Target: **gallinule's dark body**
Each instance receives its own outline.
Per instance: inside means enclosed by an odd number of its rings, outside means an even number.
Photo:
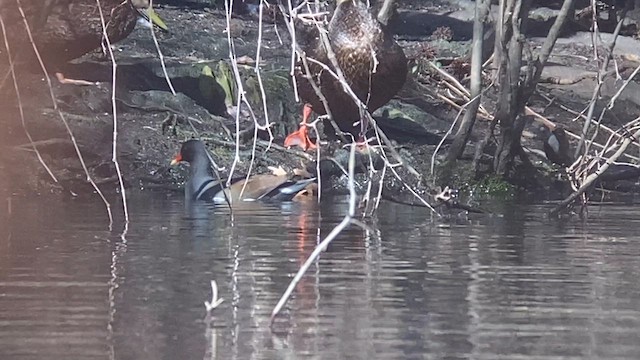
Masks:
[[[549,136],[545,141],[544,146],[544,153],[550,162],[563,166],[568,166],[573,163],[573,159],[570,153],[570,147],[566,131],[562,125],[556,125]]]
[[[351,88],[360,100],[366,104],[368,110],[372,112],[384,105],[401,89],[405,82],[407,73],[407,60],[402,49],[393,39],[391,35],[374,17],[364,3],[359,0],[336,0],[337,6],[328,27],[328,39],[338,64]],[[357,130],[353,127],[354,122],[361,121],[361,136],[366,130],[366,119],[361,119],[359,108],[337,79],[320,65],[309,61],[309,67],[312,75],[326,99],[334,119],[342,130],[357,134]],[[322,115],[326,114],[326,109],[306,77],[301,63],[295,73],[300,98],[306,103],[303,118],[303,124],[299,130],[289,135],[285,141],[285,146],[299,146],[305,149],[314,147],[307,136],[306,123],[312,112]],[[307,51],[308,57],[325,64],[335,72],[335,69],[328,57],[327,50],[319,38]]]
[[[569,141],[564,126],[560,125],[556,125],[555,129],[550,134],[544,144],[544,149],[546,157],[552,162],[562,166],[570,166],[574,161],[571,152]],[[606,171],[599,176],[598,183],[607,182],[613,182],[621,180],[636,180],[640,175],[640,167],[629,164],[611,164]],[[599,167],[589,169],[589,173],[596,171]]]
[[[189,140],[183,143],[179,154],[171,162],[172,166],[182,161],[190,163],[190,172],[188,180],[185,185],[185,197],[187,201],[199,200],[221,204],[226,204],[228,200],[232,202],[261,200],[284,201],[290,201],[309,185],[316,182],[316,178],[297,180],[290,180],[287,176],[266,174],[250,176],[247,180],[245,176],[233,179],[231,185],[227,187],[217,179],[213,175],[209,158],[204,143],[199,140]]]

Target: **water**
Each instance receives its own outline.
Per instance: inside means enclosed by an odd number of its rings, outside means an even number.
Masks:
[[[508,205],[494,208],[505,216],[482,216],[449,224],[433,220],[426,210],[384,203],[369,232],[352,227],[339,236],[306,275],[271,330],[268,316],[292,277],[318,241],[340,221],[348,205],[334,200],[319,207],[314,204],[265,205],[249,203],[230,217],[227,210],[202,206],[186,211],[181,197],[146,193],[131,196],[131,224],[123,238],[121,222],[109,231],[103,206],[98,200],[12,199],[10,212],[4,200],[0,206],[0,359],[456,359],[640,359],[640,272],[639,211],[626,205],[592,208],[590,222],[547,220],[545,214],[549,207]],[[210,280],[216,280],[224,302],[214,311],[212,321],[205,321],[204,301],[211,300]]]

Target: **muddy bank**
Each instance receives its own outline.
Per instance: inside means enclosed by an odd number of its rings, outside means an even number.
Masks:
[[[224,174],[234,161],[236,118],[229,114],[223,88],[207,74],[208,68],[219,79],[230,78],[221,60],[227,61],[229,53],[224,12],[218,9],[180,4],[160,5],[157,9],[170,28],[170,33],[156,33],[176,96],[171,94],[149,30],[139,27],[126,39],[114,45],[118,65],[115,95],[119,159],[126,186],[138,189],[179,189],[185,174],[184,168],[170,168],[169,162],[183,140],[199,136],[207,142]],[[458,109],[441,98],[447,91],[439,86],[439,79],[419,61],[425,57],[442,64],[465,54],[469,43],[473,2],[461,1],[455,2],[401,2],[394,29],[413,66],[410,78],[399,96],[375,114],[381,127],[395,143],[400,154],[409,165],[423,176],[420,180],[405,169],[399,170],[406,182],[425,192],[432,184],[428,181],[434,149],[457,115]],[[24,131],[15,92],[10,78],[3,83],[0,105],[3,110],[0,161],[0,185],[14,193],[53,192],[81,194],[92,192],[65,125],[53,104],[44,75],[32,67],[20,65],[18,82],[25,124],[43,160],[55,177],[55,182],[38,160]],[[270,166],[288,169],[309,167],[310,157],[297,151],[288,151],[280,146],[287,133],[298,127],[301,104],[295,102],[289,78],[290,42],[285,28],[271,23],[264,25],[261,41],[261,76],[267,96],[266,109],[262,103],[254,63],[259,32],[258,22],[250,16],[231,19],[231,32],[247,97],[258,125],[264,124],[267,114],[274,143],[269,147],[269,133],[259,130],[253,173],[267,172]],[[66,76],[98,82],[96,86],[77,86],[52,83],[56,104],[73,133],[90,174],[105,192],[116,193],[118,186],[111,157],[114,119],[112,105],[112,64],[104,55],[95,51],[62,68]],[[571,85],[543,84],[531,107],[551,120],[567,124],[570,130],[577,131],[579,124],[570,121],[576,115],[567,109],[581,112],[593,88],[593,62],[588,59],[590,44],[582,33],[577,32],[564,43],[559,42],[548,79],[556,72],[566,78],[571,70],[580,79]],[[241,133],[239,174],[249,171],[255,120],[245,105],[238,120]],[[531,120],[523,139],[534,160],[542,166],[546,161],[540,155],[542,146],[537,123]],[[604,121],[613,123],[626,119],[639,110],[634,96],[621,100]],[[480,120],[463,161],[473,156],[474,146],[488,128],[488,121]],[[640,49],[633,38],[624,38],[630,45],[618,57]],[[402,185],[395,179],[384,182],[390,190],[401,192]],[[619,84],[612,77],[608,94],[612,94]],[[554,182],[541,177],[541,186],[548,187]],[[428,18],[431,27],[427,28],[416,26]],[[4,58],[0,66],[3,75],[8,70]],[[434,158],[437,162],[446,152],[446,147]],[[490,94],[485,105],[489,111],[492,107]],[[328,147],[327,154],[341,146]],[[340,189],[340,179],[334,187]]]
[[[220,61],[228,58],[229,51],[224,12],[215,9],[167,6],[159,6],[158,10],[172,31],[156,34],[165,60],[167,74],[177,95],[172,96],[151,35],[147,28],[138,28],[125,40],[114,45],[117,67],[115,91],[118,157],[127,186],[134,188],[177,188],[184,175],[184,169],[168,167],[169,161],[184,139],[199,137],[207,141],[224,171],[229,169],[235,155],[236,118],[228,112],[224,91],[220,85],[205,75],[206,69],[210,69],[218,79],[233,76],[225,73],[225,64]],[[41,165],[25,134],[14,89],[10,81],[4,82],[2,99],[3,119],[2,185],[17,193],[42,192],[59,192],[82,193],[90,189],[69,134],[60,116],[68,123],[91,175],[108,193],[117,189],[114,165],[111,160],[114,117],[111,100],[112,80],[112,63],[102,54],[95,51],[61,68],[66,77],[97,82],[96,86],[63,85],[55,81],[50,82],[55,99],[51,99],[47,82],[35,66],[27,64],[19,67],[18,85],[24,117],[24,124],[52,175]],[[289,40],[285,29],[267,23],[263,29],[261,41],[261,78],[267,96],[266,109],[261,100],[254,60],[259,30],[257,22],[250,17],[231,19],[231,32],[237,57],[246,63],[239,66],[251,110],[243,105],[239,120],[241,135],[240,156],[237,171],[243,173],[249,170],[254,124],[265,125],[267,113],[274,139],[270,147],[268,131],[259,130],[253,173],[267,172],[269,167],[305,168],[311,157],[296,151],[288,151],[281,146],[284,136],[296,128],[300,120],[300,105],[295,102],[289,78],[290,54]],[[396,121],[388,121],[380,125],[402,143],[435,144],[440,138],[409,119],[409,126],[398,126]],[[399,106],[392,106],[391,118],[405,115],[396,111]],[[417,120],[428,121],[432,116],[421,113]],[[3,73],[7,71],[7,63],[2,63]]]

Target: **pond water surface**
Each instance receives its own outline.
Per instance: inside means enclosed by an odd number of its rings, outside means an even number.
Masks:
[[[0,359],[457,359],[640,359],[640,210],[631,206],[592,207],[589,221],[547,219],[548,206],[499,205],[495,214],[445,224],[422,209],[383,202],[369,232],[352,226],[341,234],[303,279],[271,329],[269,315],[294,274],[319,241],[343,218],[347,205],[342,201],[328,199],[322,204],[245,205],[231,216],[226,209],[200,206],[186,210],[181,197],[144,193],[130,195],[131,222],[125,235],[121,221],[110,232],[104,208],[100,200],[14,199],[0,204]],[[214,312],[211,320],[206,322],[204,302],[211,299],[210,281],[216,279],[223,302]]]

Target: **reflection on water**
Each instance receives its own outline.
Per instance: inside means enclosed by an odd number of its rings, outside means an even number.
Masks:
[[[630,207],[602,207],[587,224],[546,220],[546,208],[505,205],[498,211],[505,216],[482,216],[461,224],[434,223],[426,210],[385,203],[371,222],[372,233],[353,227],[341,234],[306,275],[272,329],[268,328],[270,312],[292,277],[319,240],[341,220],[348,204],[340,201],[286,205],[244,204],[231,215],[227,209],[201,205],[185,209],[182,198],[139,193],[131,197],[131,223],[124,238],[117,223],[110,232],[103,206],[98,200],[74,201],[13,199],[10,215],[7,206],[0,206],[0,359],[300,359],[393,359],[447,358],[452,359],[639,359],[640,351],[640,243],[637,239],[638,211]],[[211,321],[205,321],[204,301],[210,300],[212,278],[217,281],[223,302],[214,312]]]

